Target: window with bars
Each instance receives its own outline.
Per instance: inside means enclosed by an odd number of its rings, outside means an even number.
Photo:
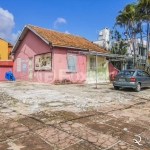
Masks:
[[[95,57],[91,57],[90,60],[90,70],[95,70],[96,66],[96,58]]]
[[[76,55],[71,54],[67,54],[67,72],[76,72]]]

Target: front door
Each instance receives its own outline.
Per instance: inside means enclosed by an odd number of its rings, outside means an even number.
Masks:
[[[32,80],[33,76],[33,72],[32,63],[33,58],[29,58],[28,67],[28,79],[31,80]]]

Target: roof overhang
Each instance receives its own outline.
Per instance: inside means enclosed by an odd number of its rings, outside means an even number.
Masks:
[[[125,55],[113,54],[101,52],[95,51],[81,51],[78,53],[86,55],[92,55],[103,56],[113,58],[124,58],[127,56]],[[68,51],[71,52],[78,52],[76,51]]]
[[[54,47],[58,47],[71,49],[75,49],[78,50],[76,49],[81,50],[88,51],[88,49],[75,47],[68,46],[64,46],[53,44],[51,45]]]
[[[44,38],[33,29],[29,26],[27,25],[25,25],[23,29],[17,39],[12,49],[11,53],[15,53],[17,49],[21,43],[26,34],[29,30],[31,31],[41,39],[47,44],[49,45],[52,43]]]
[[[58,47],[72,49],[84,51],[88,51],[87,52],[91,51],[94,52],[91,50],[87,49],[78,47],[68,46],[57,45],[52,43],[52,42],[47,40],[37,32],[31,27],[29,26],[31,25],[25,25],[23,29],[17,39],[11,51],[12,54],[14,54],[21,43],[25,36],[29,30],[31,31],[36,35],[47,44],[52,46],[54,47]],[[101,55],[105,54],[106,55],[108,56],[110,54],[106,53],[102,53]],[[98,54],[99,56],[101,52],[98,52]]]

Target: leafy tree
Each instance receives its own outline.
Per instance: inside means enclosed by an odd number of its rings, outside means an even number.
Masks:
[[[112,41],[112,43],[111,41],[112,45],[110,49],[110,52],[114,54],[118,54],[122,55],[126,54],[127,50],[127,48],[129,45],[127,40],[122,38],[122,36],[119,32],[118,30],[117,32],[116,28],[114,31],[113,29],[110,33]]]

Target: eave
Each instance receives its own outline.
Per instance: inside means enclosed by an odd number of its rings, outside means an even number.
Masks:
[[[47,44],[49,45],[52,43],[44,38],[34,30],[30,27],[27,25],[25,25],[23,29],[17,39],[12,49],[11,53],[14,54],[21,43],[25,36],[29,30],[31,31],[36,35]]]

